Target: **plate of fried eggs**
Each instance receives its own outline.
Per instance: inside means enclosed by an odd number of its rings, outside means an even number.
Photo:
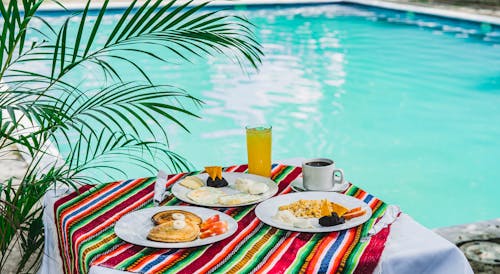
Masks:
[[[221,187],[215,187],[207,186],[207,180],[209,176],[207,173],[184,177],[174,184],[171,189],[171,193],[181,200],[188,203],[201,206],[214,207],[226,207],[243,206],[255,204],[265,200],[275,195],[278,191],[278,187],[276,183],[270,179],[265,177],[251,174],[234,172],[222,172],[222,177],[228,182],[227,186]]]

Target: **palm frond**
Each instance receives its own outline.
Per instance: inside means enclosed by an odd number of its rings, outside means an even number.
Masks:
[[[103,1],[96,12],[90,11],[91,1],[87,1],[84,10],[69,15],[58,25],[37,14],[38,8],[45,0],[5,0],[0,5],[0,158],[14,150],[28,160],[27,170],[23,178],[18,178],[19,184],[14,188],[12,178],[0,184],[0,273],[10,255],[9,246],[17,242],[25,252],[18,265],[18,272],[30,270],[35,265],[28,265],[29,256],[39,258],[43,239],[40,204],[36,204],[51,185],[62,184],[76,189],[80,183],[98,183],[104,180],[128,177],[126,165],[141,168],[146,175],[154,174],[159,167],[176,172],[193,168],[186,159],[170,150],[167,126],[173,125],[189,132],[186,120],[199,117],[196,112],[204,102],[175,86],[156,83],[137,58],[142,57],[161,63],[191,62],[195,58],[223,55],[244,67],[248,65],[255,69],[261,64],[262,49],[253,33],[251,22],[241,17],[203,10],[208,2],[196,5],[191,1],[177,6],[177,1],[147,0],[139,5],[135,0],[122,12],[118,21],[106,32],[102,24],[108,12],[109,0]],[[74,77],[86,69],[93,69],[98,76],[95,85],[89,88]],[[142,78],[138,81],[130,80],[130,70]],[[58,147],[64,158],[53,150]],[[33,27],[35,21],[43,28]],[[108,37],[102,42],[98,37]],[[117,161],[123,164],[119,169]],[[35,34],[39,39],[31,39]]]

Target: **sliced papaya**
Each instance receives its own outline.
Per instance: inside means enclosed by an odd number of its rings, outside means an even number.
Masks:
[[[343,217],[347,220],[349,220],[363,215],[367,212],[364,209],[362,210],[360,210],[345,214]]]
[[[349,209],[339,204],[331,202],[332,208],[332,212],[334,212],[339,216],[337,217],[342,217],[345,213],[349,211]]]
[[[354,208],[348,211],[347,213],[351,213],[356,212],[361,210],[361,207],[358,207]]]
[[[211,179],[214,180],[217,178],[222,179],[222,167],[220,166],[209,166],[205,167],[205,170],[208,174]]]
[[[330,216],[331,214],[330,206],[329,205],[329,201],[326,199],[325,199],[321,201],[321,216]]]

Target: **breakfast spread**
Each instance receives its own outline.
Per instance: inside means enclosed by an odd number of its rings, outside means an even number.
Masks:
[[[286,205],[279,206],[277,214],[273,216],[273,219],[287,225],[300,228],[307,228],[312,227],[311,222],[317,219],[320,226],[334,226],[339,224],[343,224],[347,220],[361,216],[365,214],[365,210],[360,207],[349,209],[337,203],[331,202],[326,199],[318,200],[309,200],[302,199]]]
[[[210,175],[207,179],[207,186],[212,187],[221,188],[219,187],[224,187],[228,186],[228,182],[222,177],[222,167],[220,166],[207,166],[209,167],[205,167],[205,171]]]
[[[228,230],[228,225],[226,221],[221,221],[218,214],[212,216],[203,221],[200,217],[193,213],[181,210],[168,210],[166,211],[159,212],[152,216],[152,219],[155,225],[149,232],[147,238],[154,241],[174,243],[181,242],[187,242],[195,240],[199,238],[202,239],[226,233]]]

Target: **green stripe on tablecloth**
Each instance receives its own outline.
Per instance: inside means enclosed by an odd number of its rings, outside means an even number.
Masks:
[[[359,188],[353,185],[351,185],[347,191],[346,190],[345,195],[353,196],[359,189]]]
[[[291,166],[287,166],[281,170],[273,179],[274,181],[278,183],[282,180],[293,171],[296,167]]]
[[[172,197],[172,198],[163,204],[162,206],[170,206],[177,205],[182,201],[176,198],[177,197]]]

